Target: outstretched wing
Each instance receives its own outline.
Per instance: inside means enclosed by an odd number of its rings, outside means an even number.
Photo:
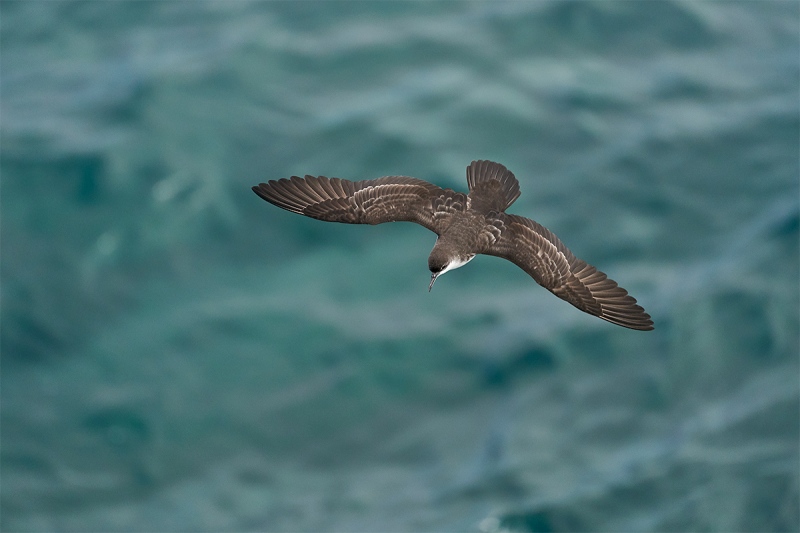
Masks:
[[[295,176],[257,185],[251,189],[267,202],[287,210],[324,221],[357,224],[377,224],[396,221],[408,221],[417,223],[439,234],[448,226],[450,216],[467,208],[467,195],[448,189],[444,189],[422,180],[404,176],[389,176],[371,180],[353,181],[336,178],[307,176],[303,179]]]
[[[578,258],[549,230],[532,220],[522,217],[493,211],[487,218],[488,228],[482,235],[484,249],[481,253],[497,256],[513,262],[534,278],[536,282],[579,309],[620,326],[640,330],[653,330],[652,319],[628,292],[593,266]]]

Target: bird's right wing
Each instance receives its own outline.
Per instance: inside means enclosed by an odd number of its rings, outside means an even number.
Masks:
[[[531,275],[535,281],[582,311],[624,327],[640,330],[653,330],[652,319],[628,292],[595,267],[576,257],[551,231],[530,219],[498,212],[494,212],[486,217],[488,229],[481,234],[484,248],[481,253],[498,256],[511,261]]]
[[[266,201],[283,209],[324,221],[357,224],[376,224],[395,221],[408,221],[417,223],[439,234],[447,227],[451,216],[455,213],[465,210],[467,205],[467,195],[448,189],[444,189],[422,180],[404,176],[389,176],[371,180],[353,181],[336,178],[307,176],[303,178],[294,176],[290,179],[273,180],[253,187],[253,191]]]

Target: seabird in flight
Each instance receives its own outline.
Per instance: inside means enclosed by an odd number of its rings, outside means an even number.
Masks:
[[[253,187],[253,191],[266,201],[283,209],[324,221],[357,224],[376,224],[399,221],[415,222],[436,233],[438,237],[427,262],[431,273],[429,291],[439,276],[470,261],[479,253],[508,259],[524,270],[540,285],[582,311],[623,327],[640,330],[653,330],[652,319],[628,292],[593,266],[578,258],[549,230],[531,219],[504,212],[520,195],[519,182],[504,165],[479,159],[467,167],[468,194],[440,187],[419,179],[403,176],[391,176],[361,181],[309,176],[269,181]]]

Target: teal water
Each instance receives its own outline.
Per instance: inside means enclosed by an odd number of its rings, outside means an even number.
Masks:
[[[0,530],[13,531],[797,531],[800,527],[800,250],[800,5],[796,2],[5,2],[0,3],[0,292]],[[413,224],[358,226],[327,224],[278,210],[254,196],[249,187],[264,180],[312,173],[360,180],[400,173],[466,191],[465,166],[481,157],[502,162],[518,176],[522,194],[510,211],[536,219],[630,291],[654,317],[654,332],[628,331],[579,312],[542,289],[512,264],[484,256],[440,279],[428,295],[427,256],[436,236]]]

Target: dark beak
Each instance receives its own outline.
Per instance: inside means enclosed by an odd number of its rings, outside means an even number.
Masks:
[[[434,283],[437,278],[438,274],[436,273],[432,273],[429,288],[429,292],[430,292]]]

